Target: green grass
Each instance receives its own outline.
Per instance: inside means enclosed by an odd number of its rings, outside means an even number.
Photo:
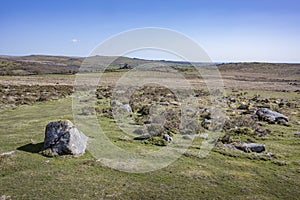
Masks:
[[[201,159],[196,156],[199,149],[196,144],[192,145],[189,152],[167,167],[153,172],[138,174],[121,172],[102,166],[88,151],[85,155],[76,158],[69,156],[50,158],[45,157],[38,153],[42,146],[45,126],[50,121],[62,119],[68,119],[72,120],[71,99],[63,99],[61,100],[35,104],[31,106],[22,106],[14,109],[10,108],[0,110],[0,153],[13,150],[17,151],[13,155],[0,157],[0,195],[10,196],[14,199],[151,199],[298,199],[300,192],[300,139],[293,136],[295,126],[281,128],[282,135],[277,130],[283,126],[274,125],[270,126],[275,134],[256,139],[267,145],[267,150],[279,155],[279,158],[272,160],[256,159],[243,152],[219,152],[217,148],[206,157]],[[158,149],[159,147],[119,139],[123,137],[118,127],[114,125],[113,121],[107,118],[99,117],[103,129],[110,132],[109,138],[120,147],[131,150],[141,146],[150,150]],[[280,165],[281,160],[287,161],[287,165]]]

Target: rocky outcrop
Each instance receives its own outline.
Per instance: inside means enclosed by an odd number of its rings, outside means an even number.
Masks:
[[[79,155],[84,153],[86,148],[88,137],[86,136],[74,126],[72,122],[68,120],[64,121],[56,121],[48,123],[46,127],[45,134],[44,145],[44,149],[43,154],[47,156],[64,155]]]

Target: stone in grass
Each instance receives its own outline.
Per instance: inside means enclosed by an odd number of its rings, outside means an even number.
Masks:
[[[243,143],[235,144],[235,146],[236,148],[241,150],[245,152],[253,152],[260,153],[266,150],[265,145],[263,144],[251,143],[247,143],[241,142]]]
[[[66,155],[79,155],[84,154],[86,148],[88,137],[86,136],[74,126],[72,122],[68,120],[64,121],[57,121],[51,122],[47,124],[45,132],[44,147],[43,155],[47,156]]]
[[[256,111],[256,114],[260,120],[267,121],[270,123],[276,123],[286,125],[288,121],[288,117],[282,114],[272,110],[265,108],[260,108],[260,109]]]
[[[163,135],[163,139],[164,139],[168,142],[172,142],[173,140],[173,138],[167,134],[165,134]]]

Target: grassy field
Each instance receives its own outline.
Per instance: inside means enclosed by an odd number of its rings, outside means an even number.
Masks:
[[[76,76],[74,74],[79,68],[83,58],[78,58],[47,56],[29,56],[25,57],[0,57],[0,74],[4,75],[0,79],[0,199],[142,199],[299,199],[300,191],[300,137],[294,133],[300,132],[300,121],[299,64],[237,63],[219,64],[219,68],[226,93],[223,99],[226,103],[226,120],[239,127],[232,126],[222,131],[220,138],[229,133],[232,141],[248,141],[267,145],[264,153],[247,153],[229,148],[219,140],[207,156],[201,159],[198,155],[204,138],[196,137],[188,149],[179,159],[162,169],[145,173],[128,173],[112,169],[106,166],[93,156],[89,145],[85,154],[79,157],[66,156],[46,157],[42,155],[45,126],[51,121],[71,119],[74,123],[71,97]],[[156,63],[152,61],[124,58],[120,58],[114,64],[114,71],[104,73],[99,83],[101,87],[97,89],[97,98],[95,107],[98,121],[111,142],[117,146],[130,152],[151,152],[159,150],[164,147],[153,145],[157,141],[135,141],[131,135],[123,133],[106,111],[110,108],[111,91],[118,80],[130,70],[121,68],[126,64],[133,67],[143,64]],[[135,92],[130,105],[134,111],[135,123],[143,125],[148,114],[143,115],[139,114],[141,107],[154,103],[176,101],[166,88],[141,88]],[[155,64],[163,64],[179,71],[197,90],[199,105],[203,111],[210,106],[204,81],[194,70],[181,63],[160,61]],[[266,106],[287,116],[289,120],[288,125],[271,124],[257,119],[254,125],[244,129],[251,120],[259,106]],[[157,70],[143,71],[143,81],[156,77],[176,83],[181,83],[173,76],[173,72],[161,68]],[[179,106],[171,105],[164,107],[175,114]],[[253,134],[257,127],[264,130],[265,134]],[[237,109],[241,105],[249,105],[249,109],[243,110]],[[105,65],[109,57],[100,57]],[[203,127],[198,133],[206,133],[207,129]],[[170,121],[175,128],[176,117]],[[205,119],[201,113],[198,123]],[[10,156],[2,153],[14,151]],[[243,114],[244,110],[251,113]]]
[[[58,100],[36,103],[30,106],[21,106],[13,108],[5,108],[0,110],[0,153],[14,150],[15,154],[0,156],[0,195],[4,199],[99,199],[298,199],[300,192],[300,138],[294,135],[299,126],[284,127],[277,125],[267,125],[274,133],[261,138],[257,138],[257,142],[264,142],[267,146],[267,150],[272,152],[278,157],[269,159],[254,153],[250,155],[241,151],[230,150],[217,147],[205,158],[200,158],[196,156],[199,149],[196,144],[192,145],[188,152],[166,168],[152,172],[139,174],[121,172],[103,166],[88,152],[83,156],[75,158],[70,156],[66,156],[50,158],[43,156],[38,152],[42,149],[45,125],[50,121],[61,119],[72,119],[71,98],[66,98]],[[118,140],[119,131],[111,120],[99,116],[102,128],[110,132],[112,141],[126,148],[126,143]]]

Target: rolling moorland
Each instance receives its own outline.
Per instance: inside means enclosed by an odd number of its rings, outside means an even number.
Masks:
[[[20,57],[0,56],[0,170],[0,199],[51,199],[55,198],[70,199],[86,198],[91,199],[298,199],[300,192],[300,131],[300,64],[268,63],[216,63],[222,77],[225,91],[222,95],[226,113],[226,118],[219,137],[209,155],[203,158],[198,157],[200,146],[209,134],[214,106],[210,101],[210,95],[202,78],[189,63],[168,61],[154,61],[121,57],[116,59],[106,70],[100,80],[95,94],[96,104],[81,108],[81,116],[96,115],[100,125],[112,143],[128,151],[156,151],[170,144],[163,137],[166,132],[173,137],[175,144],[178,137],[193,141],[187,151],[177,160],[166,168],[146,173],[129,173],[118,171],[102,165],[88,150],[83,156],[75,157],[66,155],[62,156],[47,157],[42,154],[45,128],[48,122],[62,119],[74,121],[72,106],[72,97],[74,93],[74,82],[78,72],[89,73],[107,65],[111,57],[96,56],[100,64],[92,69],[81,71],[80,66],[85,58],[33,55]],[[139,66],[143,66],[136,72],[145,78],[162,77],[167,80],[176,82],[172,73],[179,73],[193,84],[198,109],[192,112],[195,125],[189,131],[182,133],[179,128],[180,102],[168,88],[151,84],[142,86],[135,90],[129,103],[132,110],[129,117],[133,119],[134,123],[153,130],[150,137],[140,139],[144,130],[135,130],[136,137],[124,134],[117,125],[113,115],[112,95],[115,84],[124,74]],[[166,117],[163,131],[152,122],[156,119],[149,119],[152,104],[162,111]],[[262,108],[278,112],[284,116],[279,119],[266,118],[258,113]],[[243,144],[263,144],[266,149],[257,152],[244,148]],[[198,67],[209,69],[211,65],[200,63],[192,63]],[[157,66],[152,69],[146,66]]]

